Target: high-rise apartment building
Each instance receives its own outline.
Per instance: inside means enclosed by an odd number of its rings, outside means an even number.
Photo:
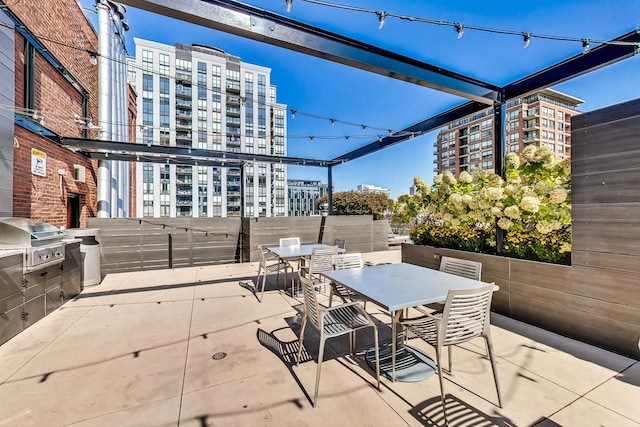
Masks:
[[[506,142],[507,152],[520,152],[526,145],[549,146],[559,158],[571,157],[571,117],[581,113],[576,109],[584,100],[550,89],[546,89],[530,95],[508,101],[506,105]],[[463,171],[472,171],[479,168],[487,170],[494,170],[494,142],[493,107],[448,124],[446,128],[439,132],[434,146],[435,164],[434,172],[442,173],[448,170],[456,176]]]
[[[138,120],[137,143],[282,156],[286,156],[286,105],[276,103],[276,87],[270,84],[270,68],[243,62],[237,57],[215,48],[198,45],[185,45],[177,43],[173,46],[135,38],[136,58],[130,58],[129,79],[134,82],[138,93]],[[141,163],[137,169],[137,206],[136,213],[138,217],[172,217],[285,216],[287,212],[286,183],[286,165],[279,163],[249,162],[240,167],[213,167],[207,166]]]
[[[288,203],[289,207],[288,216],[303,216],[320,215],[321,213],[316,204],[316,200],[320,197],[328,194],[328,185],[317,180],[310,180],[288,179],[288,195],[289,199]]]

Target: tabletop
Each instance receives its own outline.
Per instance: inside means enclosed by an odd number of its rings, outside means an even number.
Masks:
[[[324,248],[332,246],[330,245],[318,243],[310,243],[308,244],[295,245],[285,246],[267,246],[266,249],[283,259],[293,258],[297,258],[303,256],[311,256],[313,249],[318,248]]]
[[[391,311],[395,311],[446,300],[448,291],[454,289],[467,289],[485,286],[489,283],[483,282],[458,276],[432,269],[406,263],[385,264],[354,269],[333,270],[320,273],[330,280],[349,288],[365,296],[380,306]]]

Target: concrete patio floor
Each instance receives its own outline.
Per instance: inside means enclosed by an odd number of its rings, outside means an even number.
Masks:
[[[248,289],[238,285],[241,280],[255,280],[258,263],[247,263],[107,275],[102,284],[84,290],[79,296],[0,347],[0,426],[284,426],[398,426],[443,425],[437,376],[415,383],[393,383],[383,377],[380,390],[375,389],[375,378],[364,360],[364,350],[372,344],[372,332],[365,330],[358,334],[358,354],[348,355],[346,340],[329,341],[322,369],[318,407],[311,406],[316,370],[317,334],[307,327],[304,358],[298,367],[294,364],[299,328],[297,315],[302,303],[278,290],[267,291],[261,304]],[[499,409],[489,361],[484,357],[484,343],[480,340],[453,351],[453,375],[444,374],[451,426],[640,426],[640,362],[494,314],[492,330],[504,406]],[[390,339],[389,316],[370,302],[366,308],[379,322],[381,340]],[[362,254],[371,263],[400,262],[400,250]],[[435,355],[429,346],[412,339],[412,343]]]

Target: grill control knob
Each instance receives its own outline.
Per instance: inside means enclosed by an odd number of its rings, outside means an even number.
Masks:
[[[45,260],[49,259],[49,255],[47,254],[42,254],[41,256],[40,254],[40,259]]]
[[[59,251],[55,251],[57,252],[54,252],[54,257],[61,257],[62,255],[63,254]]]

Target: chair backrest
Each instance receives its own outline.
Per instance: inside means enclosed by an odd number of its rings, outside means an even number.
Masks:
[[[259,258],[260,266],[262,267],[266,266],[267,260],[267,256],[269,252],[267,248],[262,245],[257,245],[258,248],[260,252],[260,260]]]
[[[311,274],[319,273],[323,271],[332,270],[333,268],[332,260],[332,256],[338,254],[338,246],[331,246],[329,247],[314,248],[310,259],[309,270]]]
[[[304,298],[304,305],[306,312],[308,321],[318,330],[320,330],[320,323],[321,319],[320,308],[314,286],[310,278],[300,275],[300,282],[302,287]]]
[[[488,334],[491,302],[495,284],[491,283],[486,286],[472,289],[458,290],[449,290],[442,316],[442,320],[439,325],[438,337],[440,345],[452,345],[462,343],[470,340],[476,337]]]
[[[280,238],[279,241],[279,246],[299,246],[300,244],[300,238],[298,237],[290,237],[286,238]]]
[[[335,239],[334,242],[334,246],[338,246],[338,248],[345,250],[346,248],[346,240],[342,239]]]
[[[350,253],[348,254],[343,254],[334,255],[330,258],[334,269],[338,270],[356,268],[363,268],[363,262],[361,253]]]
[[[479,262],[443,256],[442,255],[440,266],[440,271],[476,280],[481,280],[481,274],[482,264]]]

